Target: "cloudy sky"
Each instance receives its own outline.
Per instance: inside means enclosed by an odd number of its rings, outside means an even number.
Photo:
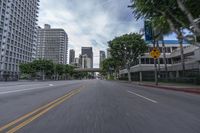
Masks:
[[[123,33],[138,32],[142,28],[143,24],[142,22],[138,22],[134,20],[131,10],[126,7],[130,4],[130,0],[41,0],[40,5],[39,24],[42,28],[45,23],[50,24],[54,28],[63,28],[67,33],[69,37],[69,49],[75,49],[77,57],[80,53],[82,46],[92,46],[94,54],[94,66],[97,67],[99,66],[99,50],[106,50],[107,46],[107,42],[116,36],[122,35]]]

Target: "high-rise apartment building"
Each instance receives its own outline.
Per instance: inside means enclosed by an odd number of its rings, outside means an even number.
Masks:
[[[90,66],[90,68],[93,68],[93,51],[92,47],[82,47],[81,53],[82,52],[81,54],[83,55],[87,55],[87,57],[91,59]]]
[[[99,68],[102,68],[102,63],[105,59],[106,58],[105,51],[100,51],[100,57],[99,64]]]
[[[75,50],[74,49],[70,49],[69,58],[69,64],[74,64],[75,62]]]
[[[41,29],[38,30],[37,49],[37,59],[41,58],[42,59],[52,60],[54,63],[61,64],[67,64],[68,50],[68,36],[64,29],[55,28],[51,28],[51,26],[47,24],[45,24],[45,27]]]
[[[36,44],[35,36],[36,37],[37,16],[39,8],[39,0],[0,0],[0,80],[17,80],[19,76],[19,64],[22,63],[31,62],[34,57],[33,52],[34,54],[34,48]]]

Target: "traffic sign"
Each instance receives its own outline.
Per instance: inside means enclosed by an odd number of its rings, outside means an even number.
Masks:
[[[150,53],[151,57],[155,58],[153,59],[158,59],[159,58],[161,54],[159,49],[158,48],[154,48]]]

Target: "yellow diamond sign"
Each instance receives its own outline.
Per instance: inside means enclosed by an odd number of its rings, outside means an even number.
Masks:
[[[155,59],[158,59],[159,58],[161,54],[159,49],[158,48],[154,48],[150,53],[151,57]]]

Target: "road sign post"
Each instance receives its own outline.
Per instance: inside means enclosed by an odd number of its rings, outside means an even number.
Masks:
[[[157,48],[153,48],[153,49],[150,53],[151,57],[154,58],[154,62],[155,72],[155,82],[157,86],[158,84],[158,77],[157,64],[157,60],[160,56],[161,54],[159,49]]]

